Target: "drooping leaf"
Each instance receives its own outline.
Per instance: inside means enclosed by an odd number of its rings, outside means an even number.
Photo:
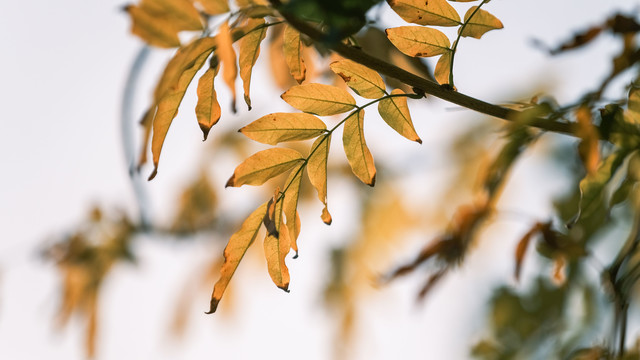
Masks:
[[[230,11],[229,5],[227,0],[196,0],[202,7],[205,13],[209,15],[217,15],[225,13]]]
[[[294,86],[281,95],[282,99],[295,108],[302,111],[322,116],[328,116],[346,112],[352,110],[356,107],[355,99],[348,93],[344,90],[333,86],[313,83]]]
[[[236,112],[236,97],[235,82],[237,75],[236,53],[233,48],[233,41],[228,21],[225,21],[219,28],[219,32],[215,37],[217,44],[216,53],[222,65],[223,73],[223,78],[230,90],[232,95],[232,100],[231,107],[233,112]]]
[[[443,26],[456,26],[461,24],[459,15],[453,7],[444,0],[387,0],[390,6],[403,20],[420,25]]]
[[[386,29],[387,36],[394,46],[404,54],[415,57],[430,57],[450,52],[450,42],[444,33],[438,30],[426,27],[416,26],[402,26],[400,27]]]
[[[219,104],[214,86],[214,80],[220,67],[216,64],[216,66],[207,70],[199,80],[197,90],[198,101],[195,110],[197,119],[205,140],[207,139],[209,131],[219,120],[221,116],[221,109]]]
[[[307,113],[274,113],[263,116],[246,126],[240,129],[239,132],[256,141],[267,144],[274,145],[281,142],[305,140],[317,137],[326,131],[326,126],[324,122],[315,116]]]
[[[582,139],[578,147],[578,150],[583,163],[588,174],[594,174],[597,170],[600,161],[599,140],[599,135],[595,126],[592,122],[592,118],[590,110],[588,107],[583,106],[576,111],[577,127],[575,133],[578,137]]]
[[[213,50],[215,43],[214,38],[201,38],[186,46],[180,49],[169,63],[160,81],[160,84],[156,90],[156,97],[158,102],[157,109],[153,122],[152,149],[154,166],[154,170],[149,179],[153,179],[157,173],[158,164],[160,155],[165,138],[169,128],[178,111],[178,108],[190,83],[197,72],[203,65],[206,59]],[[162,88],[163,83],[166,87]]]
[[[283,51],[286,63],[293,78],[300,84],[305,80],[306,70],[304,59],[302,53],[302,49],[303,45],[300,38],[300,33],[289,25],[285,25],[284,30],[284,34]]]
[[[235,169],[234,173],[228,181],[225,187],[238,187],[244,185],[261,185],[268,180],[291,169],[298,163],[304,160],[303,156],[296,150],[285,148],[272,148],[255,153],[244,161]]]
[[[521,272],[522,265],[526,251],[533,236],[542,231],[542,227],[547,225],[539,223],[536,223],[519,241],[516,248],[515,255],[515,265],[514,276],[517,281],[519,281]]]
[[[248,249],[255,239],[260,228],[265,214],[267,210],[267,203],[263,203],[260,207],[250,214],[243,223],[238,231],[232,235],[224,251],[224,262],[220,270],[220,278],[215,284],[211,298],[209,314],[215,312],[222,297],[228,285],[240,262]]]
[[[331,70],[343,79],[347,85],[359,95],[365,98],[372,99],[376,99],[385,95],[386,86],[381,76],[376,72],[363,65],[357,63],[351,60],[346,59],[332,62],[330,65]]]
[[[403,95],[398,97],[391,97],[381,100],[378,104],[378,110],[380,115],[385,122],[398,133],[411,141],[415,141],[421,144],[422,141],[415,131],[407,104],[407,99]],[[394,89],[391,94],[394,95],[398,95],[405,94],[401,89]]]
[[[376,171],[373,158],[366,144],[364,134],[364,110],[362,109],[351,114],[345,122],[343,132],[343,143],[346,156],[353,172],[361,181],[370,186],[375,186],[375,181]]]
[[[301,228],[301,224],[297,209],[302,178],[303,171],[302,165],[293,169],[289,177],[285,183],[287,186],[285,196],[283,202],[283,211],[286,218],[286,224],[291,244],[291,249],[295,251],[296,253],[295,257],[297,257],[298,251],[297,241]]]
[[[328,211],[327,202],[327,163],[331,139],[331,135],[329,134],[317,139],[314,143],[311,148],[312,153],[309,157],[307,165],[307,173],[310,181],[317,191],[319,200],[323,203],[324,207],[321,218],[327,225],[331,225],[331,216]]]
[[[138,171],[147,160],[147,153],[151,136],[153,120],[157,108],[154,104],[146,111],[140,123],[142,127],[142,145],[140,149],[140,153],[138,162],[137,167]]]
[[[125,9],[131,16],[132,22],[131,32],[141,38],[149,45],[164,48],[180,47],[180,40],[178,34],[179,29],[173,24],[165,18],[156,17],[143,7],[132,5],[128,5]]]
[[[255,64],[260,53],[260,44],[265,37],[268,28],[263,26],[265,23],[264,19],[249,19],[248,23],[246,27],[251,30],[239,41],[239,56],[240,76],[243,82],[244,90],[244,98],[249,110],[251,110],[250,89],[251,76],[253,67]]]
[[[274,216],[273,220],[276,225],[277,235],[274,233],[267,233],[264,242],[264,250],[269,274],[276,286],[288,292],[290,278],[288,269],[285,263],[285,258],[290,249],[290,240],[288,230],[283,221],[283,199],[275,202]]]
[[[452,58],[453,52],[451,51],[447,51],[437,61],[434,73],[434,76],[437,82],[442,85],[450,83],[451,65]]]
[[[502,22],[493,15],[486,11],[481,9],[476,10],[478,6],[473,6],[466,12],[464,20],[467,23],[464,29],[460,28],[459,31],[461,31],[460,35],[464,37],[472,37],[478,39],[482,38],[482,35],[489,31],[503,28]],[[471,15],[474,15],[469,22],[468,20]]]
[[[272,27],[271,34],[269,40],[269,49],[268,47],[269,54],[270,72],[274,81],[279,88],[283,89],[287,89],[296,84],[296,81],[291,77],[288,66],[285,59],[283,51],[284,45],[283,31],[284,25],[277,25]]]

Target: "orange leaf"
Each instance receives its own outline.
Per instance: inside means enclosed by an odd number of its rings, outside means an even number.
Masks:
[[[205,13],[209,15],[217,15],[229,12],[229,6],[227,0],[196,0],[202,7]]]
[[[346,156],[353,172],[361,181],[370,186],[375,186],[375,181],[376,171],[373,158],[367,146],[365,141],[363,125],[364,125],[364,111],[362,109],[349,115],[344,125],[343,136],[343,143]]]
[[[253,67],[255,64],[260,53],[260,44],[266,35],[267,27],[262,26],[265,24],[264,19],[249,19],[248,23],[246,27],[251,30],[239,41],[239,56],[240,76],[243,81],[244,91],[244,98],[249,110],[251,110],[250,89],[251,76]]]
[[[520,278],[521,269],[525,254],[531,239],[535,234],[541,231],[540,224],[536,223],[520,240],[518,243],[515,254],[515,267],[514,276],[518,282]]]
[[[314,143],[311,148],[312,153],[309,157],[307,165],[307,173],[310,181],[317,191],[319,200],[324,204],[323,212],[321,218],[328,226],[331,222],[331,217],[328,211],[327,204],[327,165],[331,139],[331,135],[328,134],[317,139]]]
[[[239,132],[254,140],[262,143],[274,145],[280,142],[303,140],[314,138],[322,134],[326,131],[326,126],[323,121],[313,115],[305,113],[273,113],[264,116],[258,119],[246,126],[240,129]]]
[[[455,9],[444,0],[387,0],[390,6],[403,20],[420,25],[445,26],[455,26],[460,25],[460,18]]]
[[[215,312],[220,301],[228,285],[240,262],[248,249],[255,239],[260,228],[267,209],[267,203],[265,203],[248,216],[248,217],[243,223],[240,229],[232,235],[224,251],[224,262],[220,271],[220,278],[215,284],[211,298],[209,314]]]
[[[422,141],[415,131],[407,104],[407,97],[391,97],[381,100],[378,104],[378,110],[380,115],[385,122],[398,133],[411,141],[415,141],[421,144]],[[394,89],[392,95],[406,94],[401,89]]]
[[[387,36],[396,48],[408,56],[419,57],[428,57],[443,54],[449,52],[450,42],[444,33],[438,30],[430,28],[418,26],[403,26],[399,27],[386,29]]]
[[[203,74],[198,83],[197,91],[198,99],[195,111],[197,119],[205,140],[206,140],[210,130],[219,120],[221,116],[221,109],[217,99],[216,92],[214,86],[214,79],[218,72],[219,68],[218,63],[214,68],[210,68]]]
[[[129,14],[132,20],[131,32],[141,38],[149,45],[164,48],[180,47],[180,41],[178,37],[178,33],[179,29],[173,24],[165,18],[155,16],[143,7],[133,5],[129,5],[125,9]]]
[[[276,225],[276,233],[267,233],[264,242],[264,248],[269,274],[276,286],[288,292],[288,288],[290,279],[288,269],[285,263],[285,258],[290,249],[290,240],[288,230],[284,225],[282,213],[283,205],[283,200],[276,201],[273,220]]]
[[[576,111],[576,115],[578,126],[576,130],[576,135],[582,139],[579,145],[578,150],[586,170],[589,175],[595,174],[598,169],[598,166],[600,162],[599,141],[599,135],[595,126],[592,122],[592,117],[589,108],[582,106]]]
[[[215,43],[214,38],[201,38],[186,46],[180,49],[169,63],[156,91],[157,98],[159,98],[156,113],[153,122],[152,149],[154,166],[154,170],[149,179],[153,179],[157,173],[158,164],[160,155],[165,138],[169,128],[178,111],[178,108],[190,83],[197,72],[202,66],[209,55],[213,50]]]
[[[451,71],[452,51],[448,51],[443,54],[438,60],[435,67],[434,76],[438,83],[442,85],[449,84],[450,77]]]
[[[355,99],[348,93],[344,90],[333,86],[314,83],[294,86],[281,95],[282,99],[298,110],[322,116],[328,116],[346,112],[352,110],[356,107]]]
[[[464,20],[466,24],[463,29],[462,27],[458,30],[461,31],[460,35],[464,37],[472,37],[478,39],[484,34],[489,31],[497,29],[503,29],[503,23],[493,15],[486,11],[481,9],[476,10],[478,6],[473,6],[466,12]],[[469,19],[472,14],[473,16],[469,22]]]
[[[301,186],[303,170],[302,165],[299,167],[295,167],[291,174],[285,183],[288,187],[286,190],[285,196],[283,202],[283,211],[286,218],[286,224],[291,243],[291,247],[296,253],[295,257],[297,257],[298,250],[297,243],[297,239],[300,233],[301,228],[301,224],[297,209],[299,198],[300,186]]]
[[[225,186],[238,187],[244,185],[261,185],[268,180],[291,169],[297,164],[304,160],[303,156],[298,152],[292,149],[284,148],[272,148],[255,153],[244,161],[235,169],[234,173]]]
[[[303,46],[300,37],[300,33],[288,25],[285,25],[284,32],[284,38],[283,49],[285,60],[292,76],[300,84],[305,80],[306,69],[302,53]]]
[[[219,27],[219,31],[215,38],[217,43],[217,47],[216,51],[222,65],[223,71],[223,78],[230,90],[232,95],[232,102],[231,106],[234,113],[236,112],[236,96],[235,81],[237,74],[236,54],[233,48],[233,41],[228,22],[227,20]]]
[[[370,99],[376,99],[386,95],[386,86],[381,76],[376,72],[363,65],[357,63],[346,59],[333,62],[330,65],[331,70],[342,78],[349,87],[360,96]]]

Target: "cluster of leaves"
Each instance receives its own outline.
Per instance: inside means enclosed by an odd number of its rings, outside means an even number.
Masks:
[[[389,91],[380,74],[348,58],[331,62],[330,68],[355,94],[372,101],[358,106],[354,97],[342,88],[318,83],[305,83],[304,37],[291,25],[284,25],[282,50],[291,75],[300,85],[294,86],[282,94],[282,100],[303,113],[271,113],[240,129],[241,133],[258,142],[271,145],[287,142],[316,139],[306,156],[294,149],[277,147],[255,153],[238,165],[226,186],[259,185],[283,173],[291,173],[282,188],[275,189],[273,197],[253,212],[228,242],[220,278],[213,290],[210,312],[214,312],[237,266],[263,225],[267,230],[264,247],[269,273],[277,286],[287,291],[290,279],[285,259],[291,249],[297,252],[297,240],[300,233],[300,218],[296,210],[304,172],[324,206],[321,218],[328,225],[332,221],[327,204],[327,161],[333,132],[343,125],[343,147],[353,174],[365,184],[375,186],[376,172],[373,157],[365,141],[364,130],[365,108],[377,103],[380,116],[394,130],[409,140],[422,142],[415,131],[407,103],[407,97],[418,99],[424,94],[409,94],[399,88]],[[201,1],[196,3],[186,0],[144,1],[139,4],[126,7],[133,20],[133,32],[152,45],[180,48],[167,66],[156,88],[153,104],[145,116],[146,138],[150,137],[155,169],[149,179],[156,175],[163,143],[187,88],[197,73],[209,59],[209,67],[198,82],[196,117],[206,139],[208,132],[220,119],[222,112],[216,96],[214,81],[221,66],[224,81],[232,93],[232,110],[235,111],[235,82],[238,70],[244,86],[244,100],[251,110],[250,86],[252,70],[260,54],[260,45],[270,27],[284,22],[279,12],[313,21],[309,7],[337,13],[331,6],[313,3],[303,5],[295,0],[287,3],[274,2],[275,7],[264,1],[237,1],[235,11],[224,1]],[[502,28],[500,21],[481,8],[488,0],[468,9],[464,21],[446,0],[416,1],[389,1],[390,7],[406,21],[417,25],[386,29],[386,36],[399,51],[411,57],[442,56],[434,76],[444,84],[451,84],[453,60],[459,37],[480,37],[489,30]],[[353,33],[336,24],[336,17],[321,17],[330,42]],[[178,32],[183,30],[202,30],[202,37],[180,47]],[[445,34],[429,26],[459,26],[458,36],[452,47]],[[208,19],[219,14],[225,18],[214,36],[209,36]],[[349,114],[330,129],[318,116],[332,116],[345,113]],[[362,16],[374,2],[354,5],[348,14]],[[238,56],[232,45],[238,41]],[[145,160],[146,146],[141,161]]]

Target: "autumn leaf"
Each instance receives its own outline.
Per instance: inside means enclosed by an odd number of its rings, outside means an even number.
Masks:
[[[307,174],[312,185],[316,188],[319,200],[323,203],[324,207],[321,218],[327,225],[331,224],[332,220],[327,207],[327,163],[331,139],[331,135],[329,134],[317,139],[311,147],[311,153],[307,165]]]
[[[493,15],[486,11],[478,8],[477,6],[473,6],[466,12],[464,20],[466,25],[459,29],[461,37],[472,37],[478,39],[482,38],[482,35],[489,31],[503,28],[502,22]],[[468,20],[473,15],[470,21]]]
[[[142,127],[142,145],[140,148],[140,153],[137,167],[139,171],[143,164],[145,164],[147,160],[147,155],[148,147],[151,136],[152,126],[155,115],[156,110],[156,106],[151,106],[145,113],[140,123]]]
[[[178,28],[166,19],[156,17],[142,6],[128,5],[125,9],[129,14],[132,20],[131,32],[142,39],[149,45],[164,48],[180,47],[180,40],[178,36]]]
[[[214,79],[218,72],[219,68],[218,64],[213,68],[209,68],[202,76],[199,80],[197,90],[198,101],[195,110],[198,123],[203,133],[204,139],[205,141],[210,130],[219,120],[221,116],[221,109],[217,99],[216,92],[214,88]]]
[[[420,25],[445,26],[456,26],[461,24],[459,15],[452,6],[448,4],[446,0],[387,0],[390,6],[403,20]]]
[[[346,59],[333,62],[330,65],[331,70],[343,79],[347,85],[359,95],[365,98],[372,99],[378,99],[386,94],[386,86],[381,76],[376,72],[363,65],[362,65],[350,60]]]
[[[202,7],[205,13],[209,15],[217,15],[225,13],[230,11],[229,5],[227,0],[196,0]]]
[[[152,149],[154,168],[149,180],[153,179],[157,173],[159,158],[166,135],[170,126],[178,111],[178,108],[190,83],[197,72],[203,65],[205,61],[214,48],[216,41],[212,38],[201,38],[179,50],[174,57],[175,60],[170,61],[160,82],[160,85],[164,84],[166,87],[158,89],[156,95],[159,99],[155,116],[153,122]]]
[[[143,0],[140,6],[148,8],[150,12],[155,13],[162,14],[170,17],[173,23],[175,23],[179,30],[190,30],[195,31],[203,29],[202,19],[198,11],[191,0]]]
[[[275,202],[274,215],[273,220],[276,225],[276,233],[267,233],[264,242],[264,250],[269,274],[276,286],[288,292],[288,288],[290,279],[288,269],[285,263],[285,258],[290,249],[290,240],[288,230],[286,226],[284,226],[282,212],[283,214],[283,199]]]
[[[265,22],[264,19],[249,19],[246,27],[251,29],[239,42],[239,56],[240,76],[243,82],[244,90],[244,98],[249,110],[251,110],[250,89],[251,76],[253,67],[255,64],[260,53],[260,44],[266,35],[267,27],[264,26]]]
[[[274,145],[281,142],[311,139],[323,134],[326,130],[326,126],[324,122],[315,116],[307,113],[274,113],[263,116],[246,126],[240,129],[239,132],[256,141],[267,144]]]
[[[344,125],[343,134],[343,143],[346,156],[353,172],[361,181],[370,186],[375,186],[375,181],[376,171],[373,158],[366,144],[364,134],[364,110],[362,109],[349,115]]]
[[[579,153],[588,174],[594,174],[597,170],[600,161],[599,142],[599,135],[595,126],[592,122],[592,116],[589,108],[582,106],[576,112],[577,126],[575,135],[582,139],[578,147]]]
[[[449,84],[450,77],[451,71],[451,63],[453,55],[453,51],[448,51],[443,54],[438,60],[435,67],[434,76],[437,82],[442,85]]]
[[[356,107],[355,99],[348,93],[344,90],[333,86],[314,83],[294,86],[281,95],[282,99],[295,108],[302,111],[322,116],[328,116],[346,112],[352,110]]]
[[[210,314],[215,312],[220,301],[228,285],[240,262],[248,249],[255,239],[263,221],[264,216],[267,210],[267,203],[263,203],[260,207],[250,214],[243,223],[238,231],[232,235],[224,251],[224,262],[220,271],[220,277],[214,287],[210,303],[210,310],[206,313]]]
[[[400,27],[386,29],[387,36],[396,48],[406,55],[416,57],[430,57],[450,52],[450,42],[444,33],[438,30],[430,28],[418,26],[402,26]]]
[[[270,72],[275,83],[280,89],[287,89],[297,83],[291,76],[283,52],[284,43],[283,34],[282,34],[284,26],[274,26],[269,39],[269,56]]]
[[[286,190],[283,202],[283,211],[286,218],[286,225],[288,232],[291,247],[297,254],[293,257],[297,257],[298,252],[297,241],[301,228],[301,222],[297,210],[300,188],[302,180],[303,168],[302,170],[303,164],[293,169],[285,184],[288,184]]]
[[[231,91],[232,99],[231,107],[233,112],[236,112],[236,98],[235,81],[237,74],[236,54],[233,48],[233,41],[228,21],[225,21],[219,28],[219,32],[215,37],[217,45],[216,53],[222,65],[223,71],[223,79]]]
[[[411,118],[408,106],[407,105],[407,98],[403,96],[383,98],[378,104],[378,110],[380,115],[385,122],[398,133],[411,141],[415,141],[421,144],[423,142],[416,133]],[[406,94],[401,89],[394,89],[391,94],[394,95]]]
[[[293,78],[300,84],[305,80],[306,68],[302,53],[303,46],[300,37],[300,33],[293,28],[285,24],[284,31],[283,51],[286,63]]]
[[[255,153],[244,161],[235,169],[234,173],[228,181],[225,187],[239,187],[243,185],[261,185],[268,180],[291,169],[298,163],[304,160],[303,156],[296,150],[285,148],[272,148]]]
[[[515,265],[514,276],[517,282],[519,281],[524,257],[529,246],[530,241],[532,237],[541,231],[541,227],[544,224],[536,223],[518,242],[515,253]]]

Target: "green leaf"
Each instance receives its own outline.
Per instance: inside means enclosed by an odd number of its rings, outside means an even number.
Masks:
[[[444,54],[450,51],[450,42],[444,33],[438,30],[430,28],[418,26],[404,26],[400,27],[386,29],[387,36],[396,48],[406,55],[414,57],[429,57]]]
[[[244,161],[235,169],[234,173],[228,181],[225,187],[238,187],[244,185],[261,185],[268,180],[291,169],[297,164],[304,160],[303,156],[298,152],[292,149],[282,148],[272,148],[255,153]]]
[[[407,104],[407,98],[403,96],[401,97],[391,97],[381,100],[378,104],[378,111],[383,120],[392,128],[401,135],[410,140],[415,141],[421,144],[422,141],[415,131]],[[401,89],[394,89],[392,95],[406,94]]]
[[[274,145],[281,142],[303,140],[314,138],[322,134],[326,131],[326,126],[324,122],[315,116],[307,113],[272,113],[262,117],[242,128],[239,131],[248,137],[254,140],[262,143]]]
[[[294,86],[281,95],[282,99],[295,108],[302,111],[322,116],[326,116],[338,114],[353,110],[356,106],[355,99],[348,93],[344,90],[333,86],[314,83]]]

